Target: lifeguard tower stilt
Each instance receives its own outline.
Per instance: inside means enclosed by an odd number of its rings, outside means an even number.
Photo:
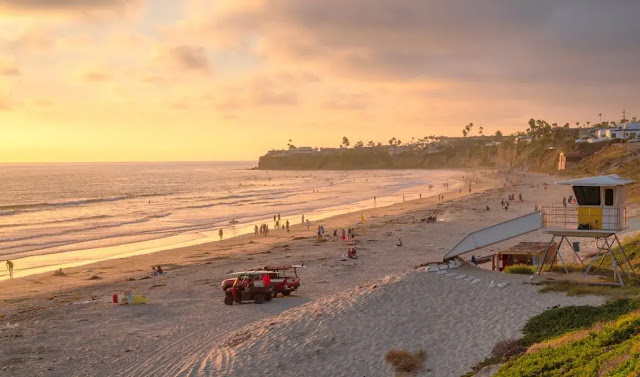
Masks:
[[[557,182],[556,184],[571,186],[577,203],[566,203],[542,208],[542,225],[544,233],[552,235],[548,250],[557,237],[560,237],[559,249],[565,240],[580,262],[584,265],[583,261],[579,258],[575,249],[569,241],[569,237],[574,238],[593,238],[598,249],[585,272],[584,277],[600,268],[607,256],[611,257],[611,266],[614,276],[614,283],[591,282],[595,284],[624,285],[620,269],[625,275],[630,276],[635,272],[616,233],[628,228],[629,211],[626,202],[630,184],[634,182],[615,175],[609,175]],[[555,260],[547,260],[547,251],[538,267],[537,274],[543,273],[544,267],[553,264]],[[617,243],[620,253],[619,257],[612,251]],[[568,271],[560,253],[557,253],[567,273]],[[592,269],[597,260],[597,265]]]

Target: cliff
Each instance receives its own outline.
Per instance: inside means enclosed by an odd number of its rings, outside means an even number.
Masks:
[[[387,150],[366,147],[340,150],[329,153],[318,152],[299,154],[268,154],[259,158],[258,169],[278,170],[344,170],[367,169],[426,169],[449,168],[488,167],[501,167],[508,166],[515,156],[516,151],[513,145],[500,145],[482,146],[470,143],[469,145],[449,146],[437,152],[430,152],[422,150],[407,150],[393,155]]]

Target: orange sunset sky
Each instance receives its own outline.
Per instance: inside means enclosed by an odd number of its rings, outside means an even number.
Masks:
[[[440,135],[461,136],[461,129],[468,121],[485,128],[485,133],[522,131],[531,116],[560,124],[591,121],[620,119],[623,106],[630,116],[640,115],[638,82],[640,78],[640,1],[556,0],[433,0],[429,1],[375,0],[245,0],[221,1],[187,0],[0,0],[0,162],[110,161],[255,160],[268,149],[285,147],[290,138],[296,146],[337,146],[345,135],[352,141],[386,141],[393,136],[407,142],[412,136]]]

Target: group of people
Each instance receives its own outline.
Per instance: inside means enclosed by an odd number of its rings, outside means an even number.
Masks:
[[[503,199],[501,203],[502,208],[507,212],[510,206],[510,202],[508,201],[515,201],[516,199],[516,194],[514,193],[508,195],[508,200],[506,201]],[[518,194],[518,200],[521,202],[525,202],[521,193]],[[487,211],[490,209],[487,205]],[[537,209],[537,204],[536,207]]]
[[[516,200],[516,196],[515,193],[513,194],[509,194],[508,199],[508,200],[512,201]],[[523,198],[522,193],[519,193],[518,196],[518,200],[522,202],[524,201]]]
[[[160,265],[156,266],[152,266],[152,271],[153,276],[158,276],[163,274],[163,271]]]
[[[568,199],[565,197],[563,197],[563,201],[562,202],[564,207],[566,208],[568,203],[570,204],[575,202],[575,200],[571,194]]]
[[[350,226],[346,232],[344,228],[341,230],[340,241],[341,239],[341,244],[352,241],[355,237],[355,231]],[[337,237],[338,234],[336,229],[333,234],[334,240],[335,241]]]
[[[268,236],[269,232],[269,228],[268,224],[264,223],[266,224],[261,224],[259,228],[258,225],[255,225],[254,228],[254,232],[255,236]]]

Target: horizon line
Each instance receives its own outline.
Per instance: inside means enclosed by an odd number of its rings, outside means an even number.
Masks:
[[[150,163],[257,163],[259,160],[149,160],[145,161],[57,161],[35,162],[4,162],[0,161],[0,165],[36,165],[59,164],[127,164]]]

